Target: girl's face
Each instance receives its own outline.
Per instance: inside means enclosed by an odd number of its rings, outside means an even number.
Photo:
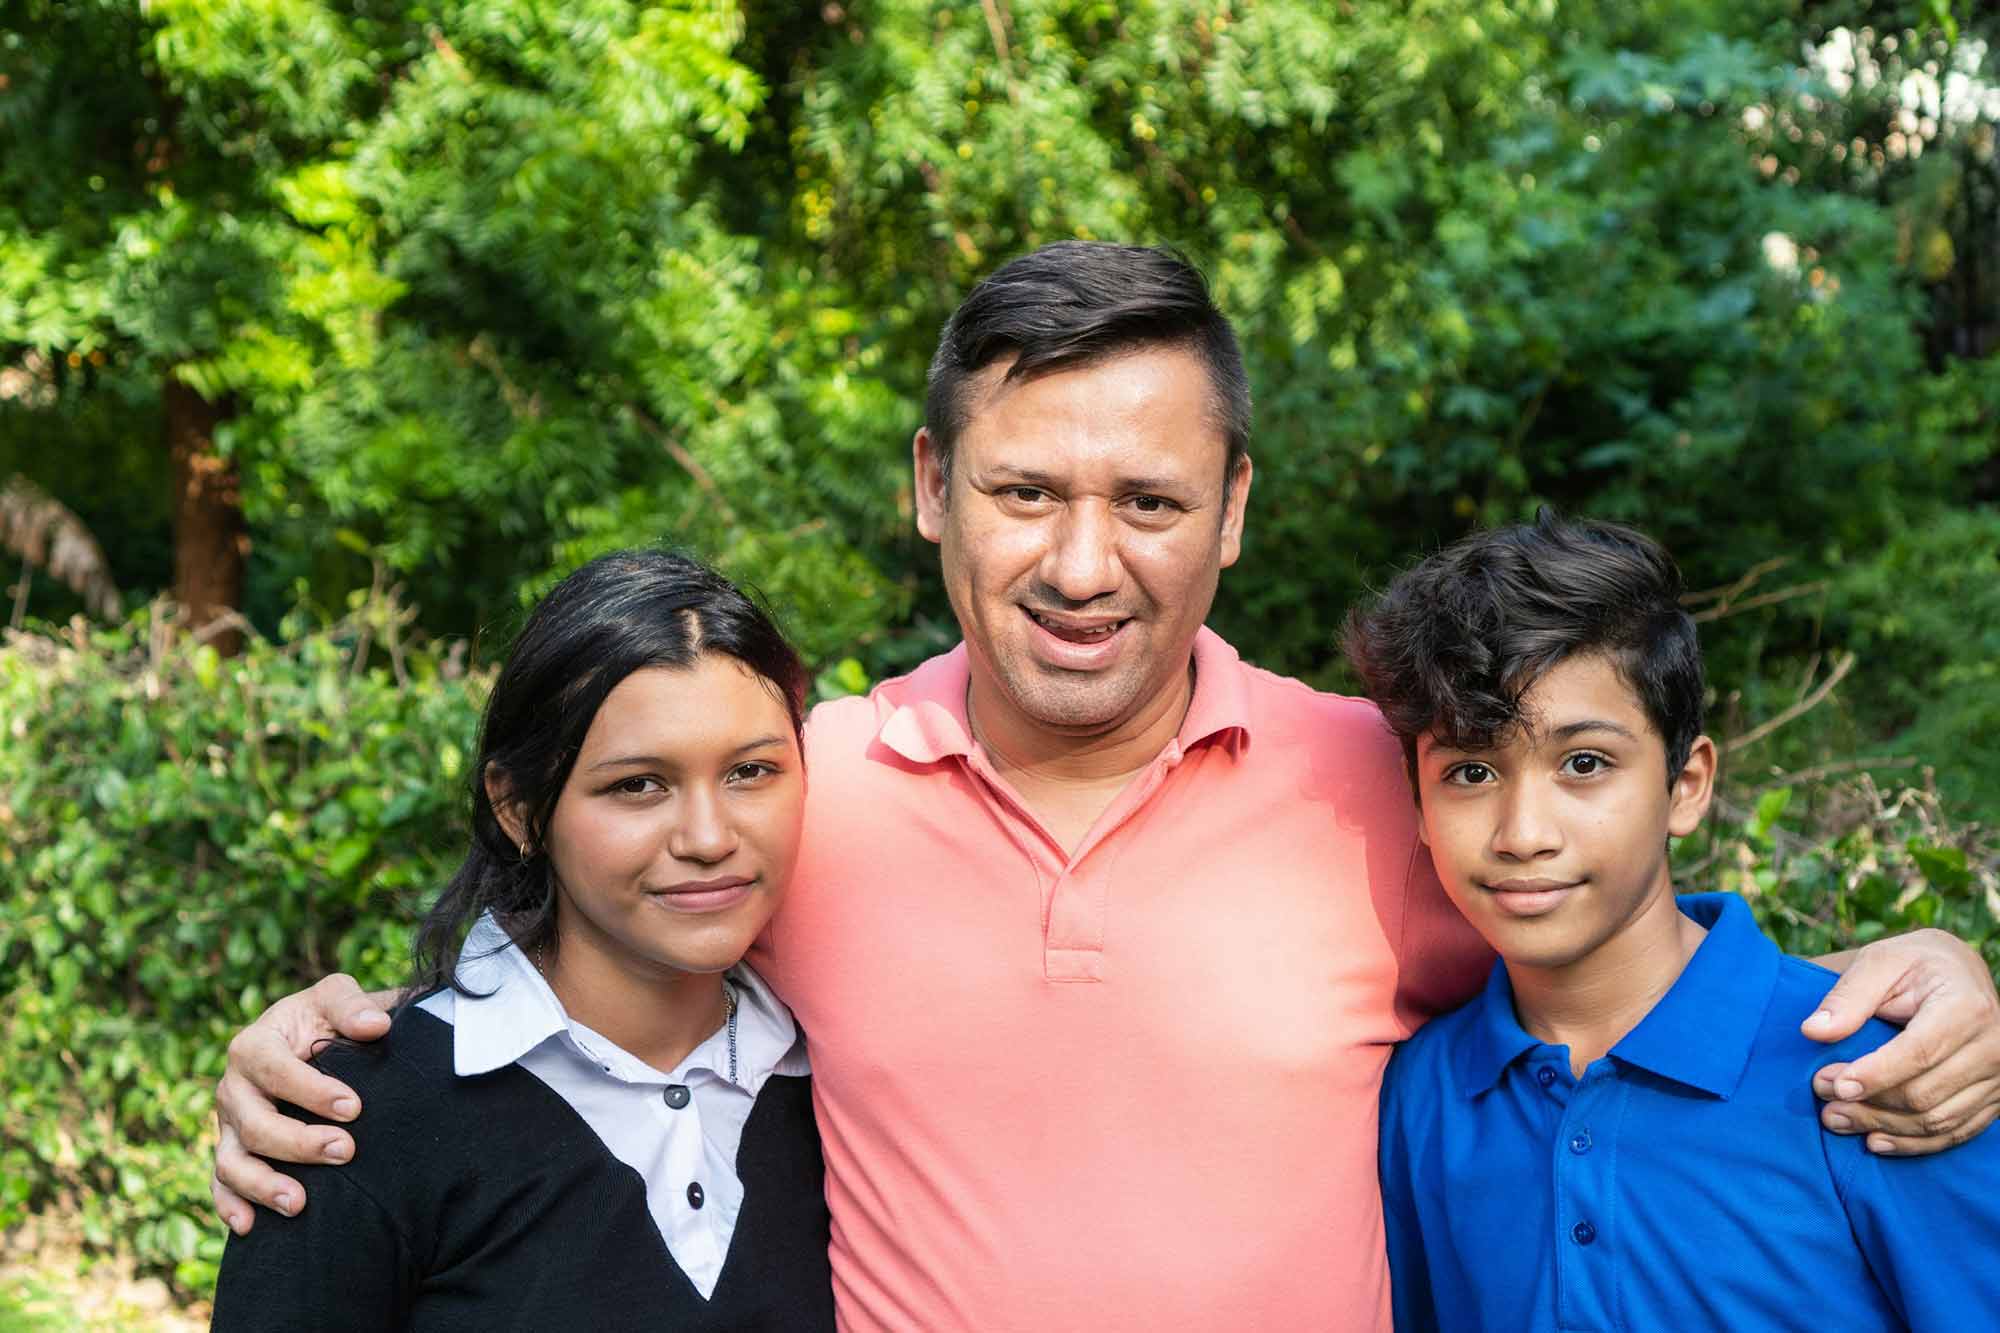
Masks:
[[[558,928],[563,947],[600,953],[626,967],[677,973],[716,973],[738,962],[777,908],[797,858],[805,785],[799,745],[788,710],[770,683],[734,658],[710,652],[689,669],[649,668],[633,672],[611,691],[594,718],[546,830],[545,841],[558,884]]]

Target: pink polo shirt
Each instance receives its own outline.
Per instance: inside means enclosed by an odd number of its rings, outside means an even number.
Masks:
[[[820,705],[809,722],[807,836],[795,884],[756,964],[793,1008],[807,1035],[826,1159],[836,1301],[843,1329],[1047,1333],[1051,1330],[1376,1330],[1391,1326],[1375,1156],[1378,1087],[1391,1044],[1478,987],[1491,955],[1446,901],[1420,843],[1399,749],[1373,707],[1252,668],[1206,629],[1197,641],[1195,695],[1177,738],[1117,799],[1069,857],[996,774],[969,734],[963,647],[857,698]]]

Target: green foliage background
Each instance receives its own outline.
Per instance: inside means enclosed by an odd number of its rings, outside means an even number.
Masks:
[[[20,472],[84,517],[134,602],[171,582],[161,394],[175,380],[232,409],[218,442],[240,469],[253,542],[248,613],[265,635],[233,664],[167,643],[151,611],[108,631],[41,629],[0,653],[0,1027],[5,1027],[0,1212],[63,1203],[199,1292],[215,1257],[196,1140],[222,1037],[272,995],[334,965],[383,981],[400,969],[406,921],[448,867],[480,679],[529,597],[573,563],[612,546],[665,539],[699,548],[770,594],[834,693],[906,667],[954,638],[931,552],[912,531],[906,461],[936,328],[971,283],[1013,254],[1065,236],[1178,243],[1207,271],[1242,334],[1259,402],[1249,543],[1213,618],[1257,662],[1337,687],[1343,609],[1401,561],[1476,524],[1527,517],[1541,503],[1642,524],[1673,547],[1697,587],[1737,590],[1703,602],[1719,735],[1737,738],[1812,696],[1844,653],[1856,666],[1818,707],[1733,752],[1729,803],[1685,870],[1756,894],[1769,923],[1802,950],[1930,919],[1990,942],[1998,899],[1989,823],[2000,804],[2000,182],[1995,19],[1985,6],[1852,0],[992,0],[966,5],[480,0],[12,0],[0,16],[0,478]],[[27,569],[29,609],[54,625],[77,609],[60,587]]]

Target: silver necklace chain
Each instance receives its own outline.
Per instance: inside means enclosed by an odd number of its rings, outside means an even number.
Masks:
[[[738,1080],[738,1022],[739,1000],[729,979],[725,975],[722,986],[725,1009],[725,1025],[728,1063],[728,1080],[734,1085]],[[549,984],[545,964],[545,953],[546,941],[537,942],[532,959],[538,973],[542,975],[544,982]]]

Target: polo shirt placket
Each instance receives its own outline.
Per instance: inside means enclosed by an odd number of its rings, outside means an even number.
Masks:
[[[983,752],[975,748],[958,757],[980,782],[996,819],[1022,824],[1027,835],[1013,837],[1034,869],[1043,898],[1043,958],[1045,978],[1052,982],[1098,982],[1103,980],[1106,923],[1121,834],[1130,834],[1147,806],[1180,765],[1183,751],[1178,737],[1119,794],[1085,836],[1073,856],[1066,853],[995,770]]]

